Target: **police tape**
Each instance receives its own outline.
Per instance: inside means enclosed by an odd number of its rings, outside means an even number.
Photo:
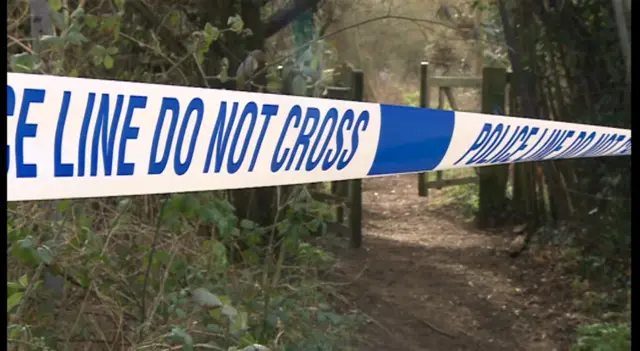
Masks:
[[[7,151],[8,201],[98,197],[217,190],[353,179],[386,175],[543,160],[624,155],[631,155],[631,130],[530,119],[357,102],[115,81],[9,73],[7,89]]]

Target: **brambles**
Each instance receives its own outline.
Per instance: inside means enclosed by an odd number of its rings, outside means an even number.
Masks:
[[[266,229],[245,221],[239,222],[233,214],[232,207],[218,194],[175,194],[169,197],[147,196],[116,201],[96,200],[63,201],[57,209],[62,217],[60,221],[51,221],[44,204],[15,204],[7,226],[10,245],[8,288],[9,342],[43,343],[54,349],[59,349],[69,342],[101,343],[106,342],[141,347],[178,342],[188,349],[199,344],[242,350],[252,345],[262,345],[273,350],[286,345],[305,345],[309,343],[329,344],[343,341],[345,329],[357,322],[357,315],[343,315],[333,312],[327,303],[321,284],[317,279],[318,270],[330,269],[332,258],[321,250],[305,243],[287,245],[293,264],[285,266],[265,254],[272,248],[264,245],[251,245],[242,253],[243,261],[236,263],[229,260],[229,248],[235,247],[237,242],[259,240]],[[283,220],[280,240],[302,239],[309,223]],[[43,269],[55,276],[64,277],[62,291],[49,287],[42,273]],[[198,236],[198,227],[214,223],[213,230],[208,237]],[[311,340],[306,337],[312,329],[316,331]],[[113,316],[122,316],[119,323]]]

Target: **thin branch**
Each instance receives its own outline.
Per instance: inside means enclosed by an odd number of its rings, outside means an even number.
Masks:
[[[29,47],[23,43],[19,40],[8,34],[7,33],[7,38],[11,40],[14,43],[18,45],[27,51],[29,54],[34,55],[35,55],[34,51]]]
[[[130,0],[126,3],[131,6],[153,27],[158,29],[158,34],[163,40],[164,44],[171,48],[172,51],[176,53],[189,51],[182,41],[178,40],[174,34],[166,27],[161,22],[154,14],[153,10],[149,8],[147,4],[141,0]]]

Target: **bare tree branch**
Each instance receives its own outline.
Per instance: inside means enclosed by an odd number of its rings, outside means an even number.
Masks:
[[[628,29],[626,23],[627,23],[624,5],[622,0],[612,0],[612,3],[615,15],[615,21],[617,25],[618,29],[618,33],[620,40],[620,44],[623,54],[625,62],[626,70],[626,82],[630,84],[631,78],[631,41]]]

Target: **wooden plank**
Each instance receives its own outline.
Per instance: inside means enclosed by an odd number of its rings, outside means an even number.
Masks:
[[[429,78],[429,85],[433,86],[446,87],[455,87],[478,88],[482,88],[482,77],[463,77],[441,76],[433,76]]]
[[[444,187],[476,183],[478,182],[478,177],[474,176],[468,176],[470,177],[446,179],[427,182],[427,186],[430,188],[440,189]]]
[[[327,98],[331,99],[340,100],[350,100],[351,88],[349,87],[343,87],[331,86],[326,88],[327,90]]]
[[[450,87],[444,87],[446,88],[442,88],[446,96],[450,106],[452,110],[457,111],[459,110],[455,97],[452,92],[452,88]]]

